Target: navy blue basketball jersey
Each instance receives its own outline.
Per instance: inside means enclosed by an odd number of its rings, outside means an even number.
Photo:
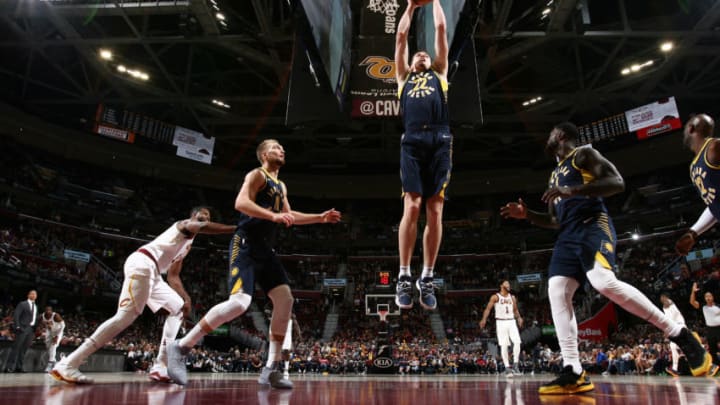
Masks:
[[[600,197],[574,196],[567,198],[558,197],[553,202],[558,223],[562,226],[577,220],[585,220],[590,216],[600,213],[608,213],[603,201]],[[558,162],[557,166],[550,176],[549,187],[554,187],[575,186],[585,184],[594,180],[594,176],[588,171],[577,167],[575,163],[575,158],[579,148],[576,148],[564,159]]]
[[[446,81],[442,79],[432,69],[421,72],[411,72],[406,82],[398,91],[404,126],[406,131],[431,127],[443,128],[449,126],[449,121],[447,103],[447,94],[448,86]]]
[[[284,193],[283,183],[269,174],[263,167],[259,168],[265,177],[266,183],[264,187],[256,193],[255,203],[260,206],[275,212],[279,212],[283,211]],[[240,213],[240,217],[238,223],[238,231],[243,233],[250,238],[261,238],[267,240],[273,240],[277,228],[275,223],[271,221],[259,218],[249,216],[244,213]]]
[[[692,183],[694,184],[702,199],[709,208],[711,212],[716,219],[720,219],[720,203],[716,198],[717,191],[716,188],[720,181],[720,166],[716,166],[709,163],[707,159],[707,151],[709,144],[716,138],[708,138],[705,142],[702,148],[690,165],[690,175]]]

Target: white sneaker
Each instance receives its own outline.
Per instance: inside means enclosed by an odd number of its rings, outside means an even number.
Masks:
[[[169,378],[173,380],[177,384],[182,385],[186,385],[188,381],[187,374],[187,370],[185,362],[185,358],[190,349],[180,346],[177,340],[167,345],[167,353],[168,359],[167,363],[168,365],[167,370]]]
[[[293,383],[288,379],[283,377],[281,372],[268,367],[263,367],[260,375],[258,379],[258,383],[263,386],[271,386],[272,388],[285,389],[293,389]]]
[[[50,372],[50,375],[58,381],[62,381],[73,384],[92,384],[94,381],[83,374],[76,368],[62,363],[57,363]]]
[[[167,373],[167,367],[158,364],[153,366],[150,370],[148,376],[150,380],[163,383],[169,383],[172,381]]]

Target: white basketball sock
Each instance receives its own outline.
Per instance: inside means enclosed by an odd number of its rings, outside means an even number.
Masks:
[[[554,276],[549,279],[548,286],[548,290],[553,320],[563,360],[563,366],[571,365],[575,374],[581,374],[583,370],[580,362],[578,348],[578,342],[577,338],[578,332],[577,323],[573,306],[572,301],[573,296],[579,285],[578,281],[574,278],[563,276]]]

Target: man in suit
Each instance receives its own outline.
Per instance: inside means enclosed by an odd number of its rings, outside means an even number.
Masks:
[[[34,290],[30,290],[27,296],[27,300],[17,303],[13,316],[14,324],[15,339],[13,347],[8,357],[6,365],[6,372],[24,372],[23,367],[23,361],[27,349],[31,344],[34,337],[37,320],[37,309],[35,301],[38,293]]]

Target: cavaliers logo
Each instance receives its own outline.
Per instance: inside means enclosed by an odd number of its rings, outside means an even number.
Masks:
[[[381,56],[367,56],[358,66],[366,66],[366,73],[368,77],[386,82],[395,82],[395,62],[387,57]]]

